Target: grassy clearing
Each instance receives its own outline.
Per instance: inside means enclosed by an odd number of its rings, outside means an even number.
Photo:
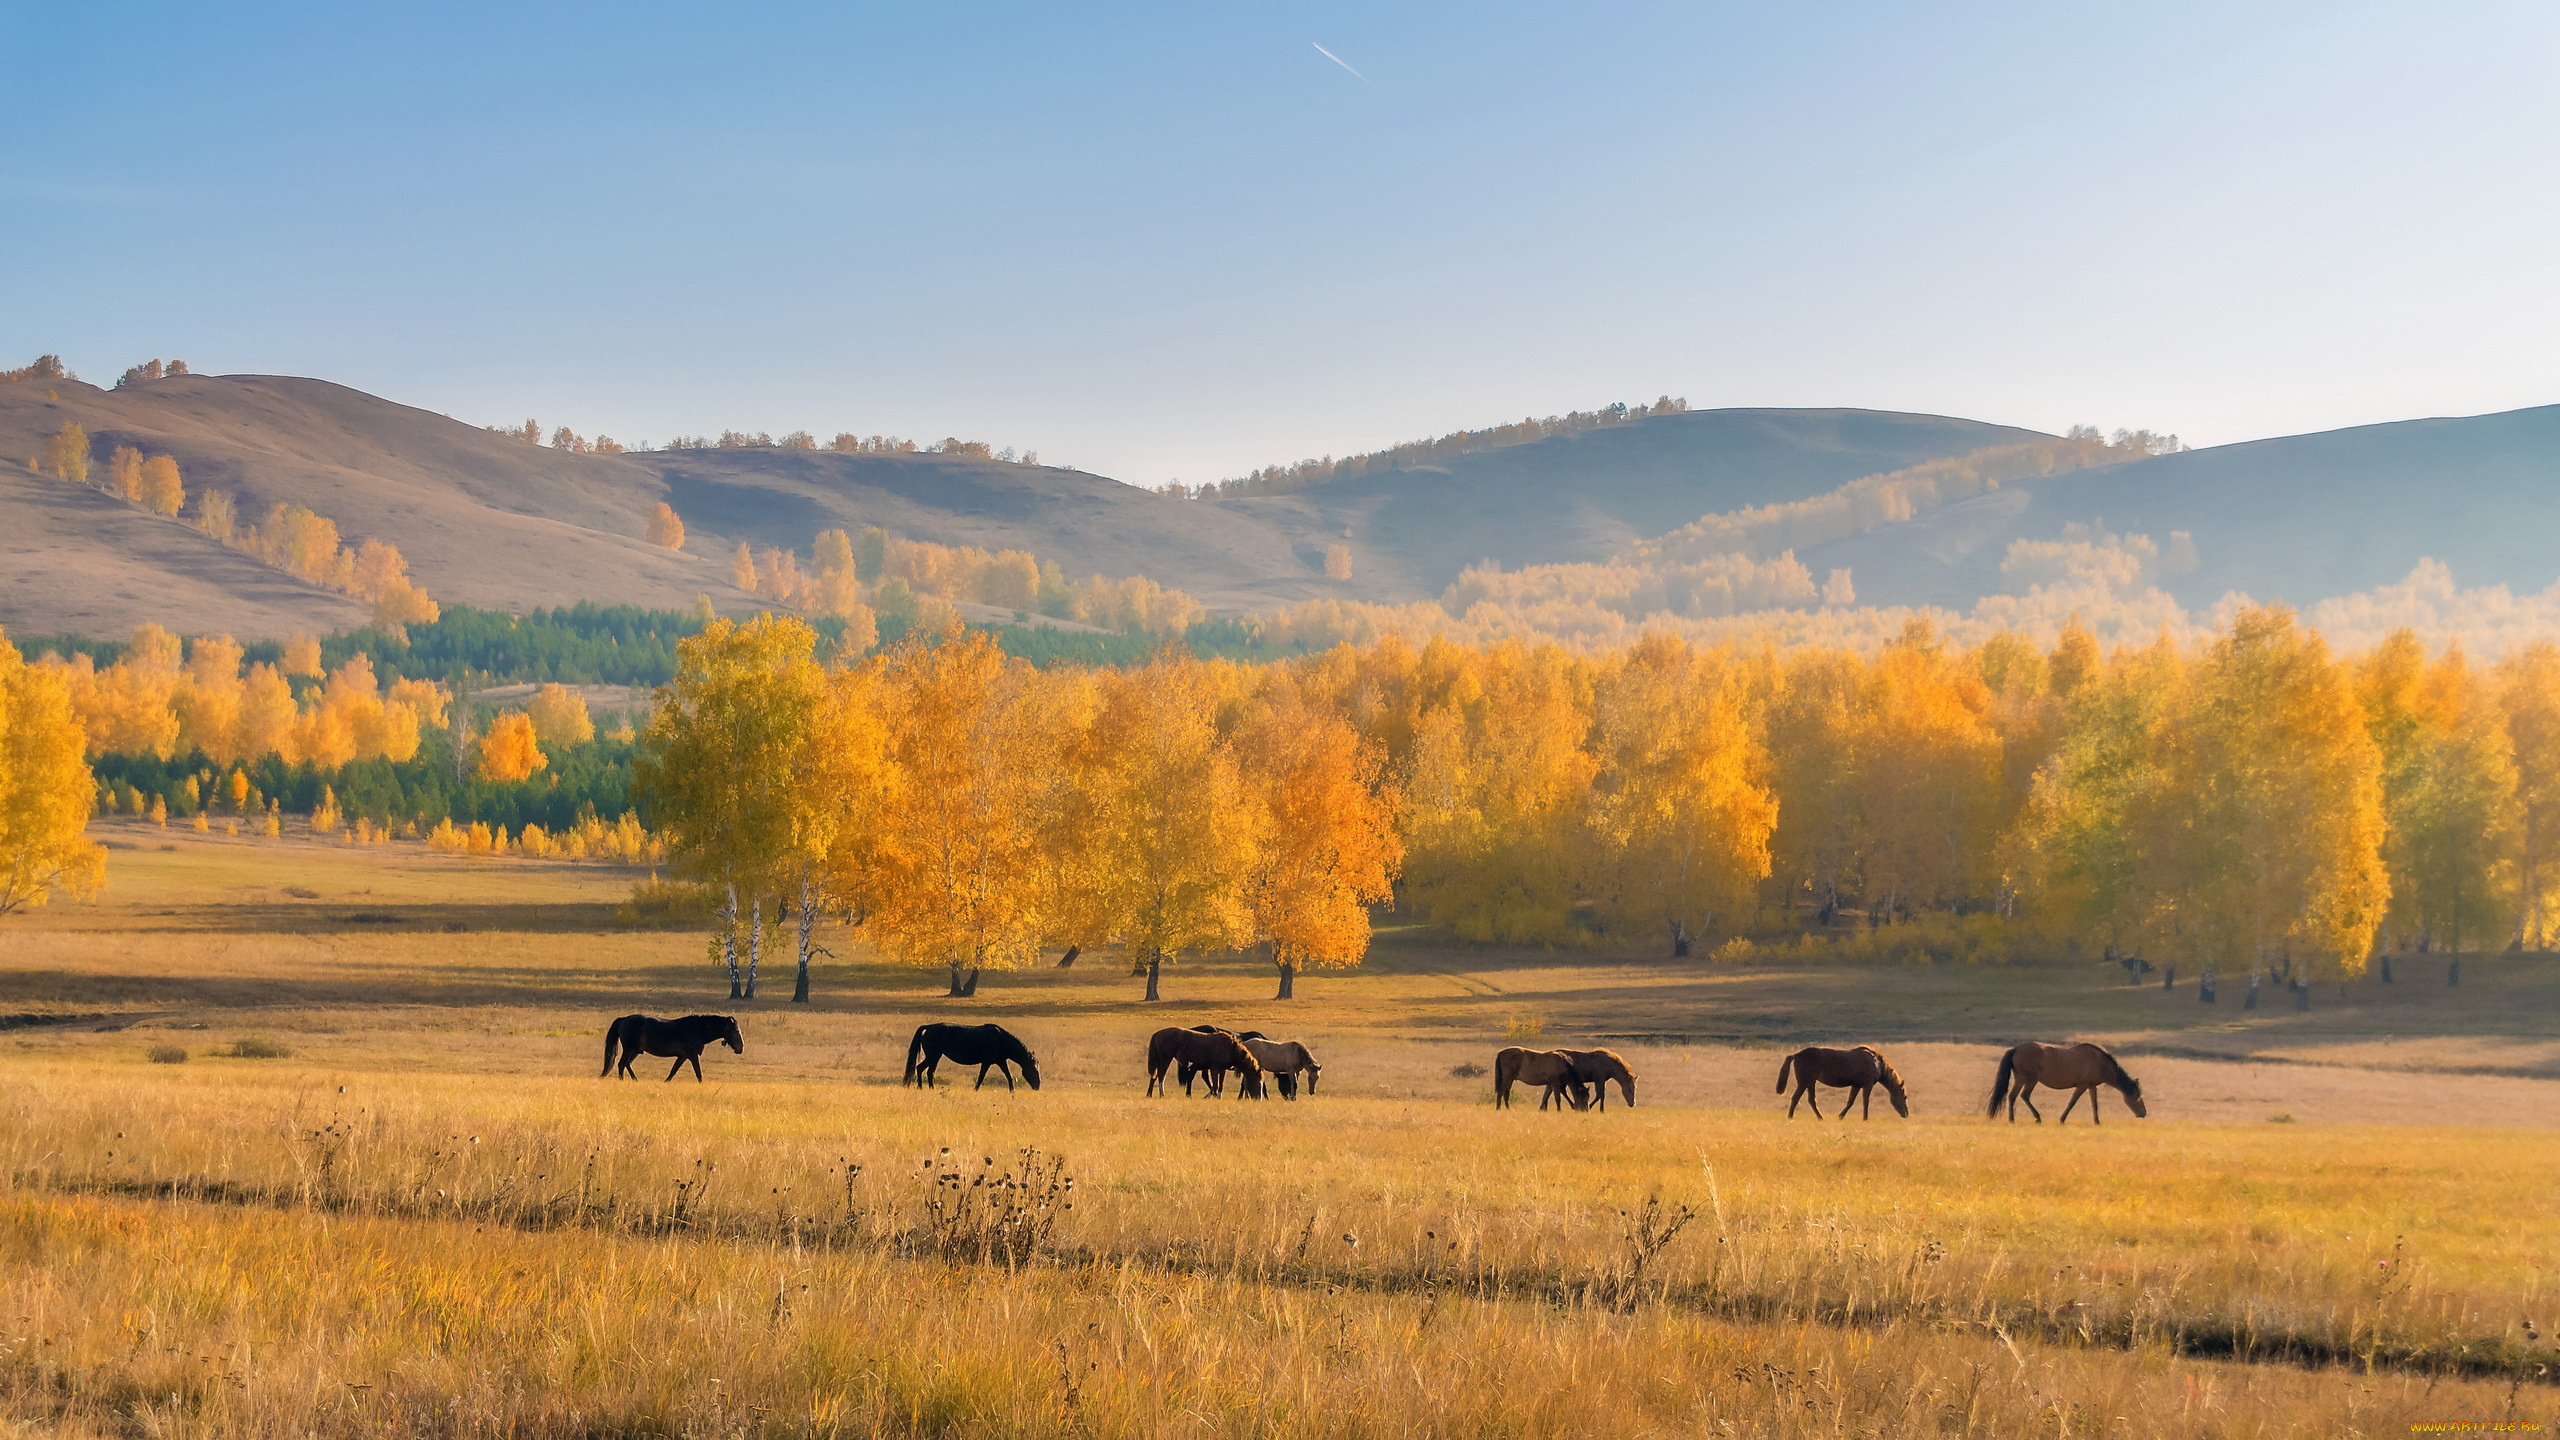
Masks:
[[[1156,1024],[1271,1019],[1268,975],[1245,965],[1186,967],[1154,1008],[1106,961],[990,980],[977,1003],[943,1002],[926,975],[833,967],[814,1007],[721,1002],[694,936],[606,930],[591,871],[216,845],[118,855],[117,899],[10,930],[0,1009],[112,1014],[116,1029],[23,1028],[0,1037],[0,1417],[74,1434],[1553,1435],[1605,1414],[1623,1434],[2403,1434],[2412,1421],[2555,1418],[2546,1272],[2560,1251],[2560,1137],[2547,1129],[2388,1125],[2494,1094],[2549,1126],[2553,1081],[2359,1066],[2140,1059],[2156,1118],[2066,1129],[1985,1123],[1985,1033],[2116,1033],[2132,1047],[2459,1045],[2473,1005],[2516,1047],[2550,1034],[2539,962],[2483,962],[2463,993],[2361,1000],[2404,1032],[2388,1043],[2337,1012],[2255,1016],[2248,1031],[2130,1027],[2158,1000],[2090,975],[2034,971],[1707,971],[1637,959],[1572,966],[1393,937],[1372,972],[1310,978],[1284,1019],[1327,1063],[1321,1095],[1296,1105],[1141,1099],[1136,1053]],[[1789,1124],[1768,1092],[1778,1050],[1745,1038],[1818,1017],[1892,1036],[1919,1098],[1916,1120]],[[1585,1117],[1491,1110],[1482,1077],[1454,1075],[1527,1017],[1552,1039],[1631,1034],[1645,1104]],[[894,1087],[906,1028],[959,1009],[1030,1035],[1052,1080],[1041,1093]],[[750,1052],[705,1057],[712,1085],[599,1082],[602,1021],[633,1009],[743,1011]],[[1033,1151],[1063,1159],[1073,1190],[982,1184]],[[470,930],[331,917],[470,911]],[[519,888],[471,902],[487,872]]]
[[[2532,1415],[2542,1397],[2507,1385],[2200,1363],[1910,1327],[1743,1325],[1656,1308],[1622,1316],[1593,1308],[1274,1285],[1095,1263],[1016,1269],[688,1240],[522,1233],[465,1223],[241,1215],[195,1206],[20,1195],[0,1203],[0,1300],[17,1320],[0,1343],[0,1395],[20,1418],[67,1434],[421,1435],[1545,1436],[1581,1432],[1600,1414],[1617,1435],[2214,1435],[2403,1433],[2412,1420]]]

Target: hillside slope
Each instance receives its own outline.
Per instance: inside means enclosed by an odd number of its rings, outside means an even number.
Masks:
[[[2415,420],[2215,447],[2027,481],[1855,537],[1811,548],[1801,557],[1816,569],[1851,567],[1862,603],[1966,606],[1985,594],[2020,588],[2000,567],[2014,540],[2057,540],[2074,524],[2093,534],[2146,534],[2164,545],[2174,530],[2193,535],[2198,567],[2159,582],[2184,605],[2207,606],[2233,590],[2298,606],[2399,581],[2423,558],[2441,560],[2463,586],[2506,585],[2520,593],[2541,590],[2560,578],[2560,405],[2470,417]]]
[[[1962,420],[1861,411],[1711,411],[1677,415],[1460,458],[1444,468],[1391,472],[1296,495],[1225,501],[1177,500],[1082,472],[941,455],[862,455],[759,449],[588,456],[554,451],[322,380],[246,375],[178,377],[110,391],[73,381],[0,385],[0,456],[31,457],[66,420],[84,426],[99,462],[118,443],[177,457],[190,487],[229,490],[252,522],[276,502],[298,502],[337,521],[348,540],[383,537],[402,549],[418,582],[439,598],[510,611],[589,600],[676,609],[705,593],[725,612],[756,603],[727,584],[727,555],[740,542],[805,550],[819,529],[877,524],[913,540],[1028,550],[1081,576],[1142,574],[1233,613],[1319,596],[1401,601],[1437,594],[1464,564],[1489,556],[1510,565],[1593,557],[1714,510],[1812,494],[1856,477],[2031,434]],[[144,619],[253,636],[344,627],[362,614],[346,600],[271,571],[180,526],[12,466],[0,474],[0,623],[24,632],[117,633]],[[688,524],[687,550],[670,554],[640,540],[649,510],[665,499]],[[1358,560],[1350,582],[1323,577],[1323,548],[1349,528]]]
[[[1730,409],[1689,411],[1457,457],[1445,466],[1383,472],[1287,494],[1202,502],[1259,518],[1286,535],[1301,559],[1320,566],[1323,545],[1347,540],[1354,552],[1355,576],[1376,599],[1438,594],[1468,565],[1489,558],[1505,566],[1605,560],[1630,541],[1662,534],[1711,513],[1808,498],[1858,478],[1987,447],[2041,438],[2037,432],[1954,418],[1852,409]]]

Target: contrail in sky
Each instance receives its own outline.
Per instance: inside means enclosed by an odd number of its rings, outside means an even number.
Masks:
[[[1313,46],[1328,59],[1359,79],[1365,84],[1369,83],[1364,75],[1325,47],[1317,43]]]

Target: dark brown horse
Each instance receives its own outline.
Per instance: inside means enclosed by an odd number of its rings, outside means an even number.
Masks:
[[[1620,1086],[1625,1102],[1630,1108],[1635,1105],[1635,1074],[1622,1058],[1612,1050],[1565,1050],[1558,1052],[1571,1060],[1577,1078],[1593,1087],[1599,1109],[1605,1113],[1609,1084],[1614,1081]]]
[[[725,1015],[692,1015],[669,1021],[635,1013],[613,1021],[605,1038],[604,1077],[618,1073],[624,1078],[632,1078],[631,1061],[643,1054],[676,1059],[666,1079],[670,1081],[690,1062],[699,1084],[703,1079],[698,1059],[705,1048],[714,1043],[724,1043],[736,1053],[743,1054],[743,1041],[735,1020]]]
[[[1023,1042],[1002,1027],[994,1024],[964,1025],[929,1023],[914,1031],[902,1083],[931,1088],[935,1083],[937,1066],[946,1058],[960,1065],[977,1064],[981,1068],[973,1089],[982,1087],[990,1068],[1002,1068],[1009,1092],[1013,1089],[1014,1067],[1019,1065],[1024,1079],[1036,1093],[1041,1084],[1036,1058]]]
[[[1261,1067],[1243,1043],[1231,1033],[1220,1030],[1206,1031],[1167,1026],[1151,1036],[1148,1055],[1149,1095],[1167,1092],[1166,1075],[1177,1063],[1182,1067],[1181,1080],[1188,1096],[1191,1077],[1204,1074],[1217,1081],[1230,1069],[1239,1075],[1239,1098],[1264,1099]]]
[[[1273,1041],[1259,1031],[1232,1032],[1262,1067],[1266,1085],[1275,1083],[1283,1100],[1295,1100],[1301,1075],[1307,1094],[1314,1095],[1321,1068],[1304,1045],[1295,1041]],[[1211,1070],[1206,1077],[1211,1096],[1222,1095],[1224,1072]],[[1195,1070],[1187,1064],[1179,1064],[1176,1071],[1187,1092]],[[1206,1024],[1190,1027],[1198,1033],[1221,1033],[1219,1027]]]
[[[1805,1047],[1782,1061],[1775,1093],[1787,1091],[1791,1072],[1798,1086],[1787,1113],[1792,1118],[1799,1102],[1810,1102],[1814,1118],[1822,1118],[1816,1084],[1850,1089],[1837,1114],[1844,1118],[1852,1104],[1859,1107],[1863,1118],[1868,1115],[1873,1088],[1882,1084],[1896,1113],[1908,1118],[1907,1090],[1898,1074],[1880,1052],[1866,1045],[1847,1049]]]
[[[1987,1113],[1997,1119],[2005,1101],[2010,1122],[2014,1123],[2016,1105],[2023,1099],[2038,1124],[2042,1115],[2028,1095],[2037,1085],[2074,1091],[2059,1122],[2065,1123],[2083,1094],[2091,1100],[2093,1124],[2099,1123],[2097,1089],[2101,1084],[2118,1089],[2137,1117],[2148,1116],[2139,1082],[2128,1075],[2111,1055],[2096,1044],[2051,1045],[2028,1041],[2003,1053]]]
[[[1560,1112],[1568,1102],[1576,1112],[1589,1108],[1588,1085],[1566,1052],[1507,1047],[1496,1053],[1494,1071],[1496,1108],[1508,1108],[1511,1089],[1516,1083],[1542,1087],[1541,1110],[1546,1110],[1552,1101]]]

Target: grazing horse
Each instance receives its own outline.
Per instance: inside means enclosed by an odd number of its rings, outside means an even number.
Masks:
[[[666,1079],[670,1081],[690,1062],[699,1084],[704,1082],[698,1059],[705,1048],[715,1043],[724,1043],[735,1053],[743,1054],[743,1040],[733,1017],[714,1015],[692,1015],[669,1021],[635,1013],[612,1021],[605,1038],[604,1068],[599,1078],[619,1073],[623,1078],[632,1078],[631,1062],[641,1055],[676,1058]]]
[[[2014,1123],[2016,1104],[2024,1100],[2038,1124],[2042,1115],[2028,1095],[2038,1085],[2074,1091],[2059,1122],[2063,1124],[2084,1094],[2091,1100],[2093,1124],[2099,1123],[2097,1087],[2104,1084],[2119,1090],[2137,1118],[2148,1116],[2139,1081],[2129,1076],[2109,1053],[2095,1044],[2051,1045],[2027,1041],[2003,1053],[1987,1113],[1997,1119],[2005,1100],[2010,1121]]]
[[[1309,1050],[1300,1042],[1270,1040],[1257,1030],[1239,1033],[1239,1039],[1262,1067],[1265,1074],[1275,1078],[1282,1098],[1293,1101],[1299,1087],[1299,1077],[1304,1076],[1304,1090],[1310,1097],[1315,1093],[1321,1069]]]
[[[1149,1095],[1167,1092],[1166,1073],[1178,1063],[1187,1096],[1191,1077],[1204,1073],[1210,1078],[1213,1094],[1218,1093],[1224,1072],[1234,1070],[1240,1077],[1240,1098],[1264,1099],[1261,1065],[1238,1037],[1222,1030],[1167,1027],[1151,1036],[1148,1055]]]
[[[1266,1078],[1276,1082],[1282,1099],[1295,1100],[1299,1075],[1304,1074],[1306,1094],[1314,1095],[1321,1068],[1303,1044],[1293,1041],[1272,1041],[1258,1031],[1235,1032],[1236,1036],[1262,1067]],[[1212,1096],[1222,1094],[1224,1071],[1211,1071],[1206,1078]],[[1186,1094],[1195,1069],[1186,1063],[1178,1066],[1178,1078],[1185,1084]],[[1217,1027],[1205,1024],[1191,1027],[1197,1033],[1212,1034],[1221,1033]]]
[[[1587,1051],[1567,1050],[1559,1051],[1572,1062],[1577,1077],[1595,1088],[1599,1109],[1605,1112],[1609,1082],[1614,1081],[1620,1086],[1626,1105],[1635,1106],[1635,1074],[1622,1058],[1612,1051],[1600,1049]]]
[[[912,1038],[902,1083],[930,1088],[936,1084],[936,1068],[946,1057],[959,1065],[978,1064],[981,1068],[974,1089],[982,1087],[990,1068],[1001,1068],[1010,1093],[1014,1087],[1013,1067],[1018,1065],[1026,1082],[1036,1093],[1041,1083],[1035,1056],[1020,1039],[996,1024],[964,1025],[929,1023],[918,1027]]]
[[[1815,1119],[1822,1118],[1816,1084],[1850,1089],[1837,1114],[1844,1118],[1853,1103],[1861,1109],[1862,1118],[1869,1113],[1873,1088],[1882,1084],[1896,1113],[1908,1118],[1907,1090],[1900,1076],[1880,1052],[1866,1045],[1847,1049],[1807,1047],[1782,1060],[1775,1093],[1787,1091],[1791,1069],[1798,1086],[1787,1113],[1792,1118],[1799,1102],[1809,1102]]]
[[[1508,1108],[1512,1085],[1519,1083],[1543,1087],[1540,1109],[1544,1111],[1553,1100],[1560,1114],[1567,1099],[1576,1112],[1589,1108],[1588,1086],[1570,1057],[1560,1051],[1531,1050],[1508,1046],[1497,1053],[1495,1067],[1495,1107]]]

